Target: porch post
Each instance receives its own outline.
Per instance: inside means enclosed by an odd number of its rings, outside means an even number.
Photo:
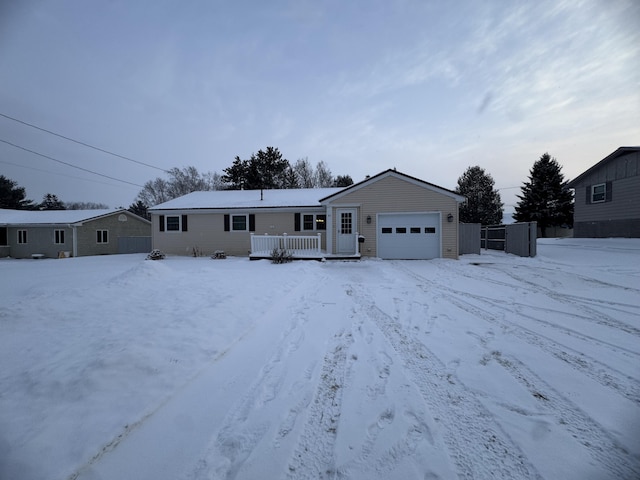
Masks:
[[[254,251],[254,234],[252,231],[250,234],[250,256]]]
[[[317,233],[318,240],[317,253],[320,254],[321,252],[321,233]]]
[[[355,232],[355,244],[356,242],[355,253],[357,255],[359,255],[359,236],[358,232]]]

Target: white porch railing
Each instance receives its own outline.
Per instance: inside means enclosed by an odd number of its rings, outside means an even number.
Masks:
[[[251,255],[263,255],[267,256],[271,254],[275,248],[284,249],[296,256],[321,255],[321,232],[314,236],[297,236],[284,234],[282,235],[256,235],[251,232]]]

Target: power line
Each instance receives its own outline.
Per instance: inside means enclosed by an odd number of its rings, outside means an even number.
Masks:
[[[144,186],[123,180],[103,174],[81,167],[68,163],[47,155],[37,152],[2,139],[0,141],[11,146],[48,159],[67,166],[100,176],[106,178],[120,182],[139,187],[144,189]]]
[[[114,184],[112,183],[86,178],[54,172],[25,165],[21,165],[16,163],[0,160],[0,163],[3,164],[9,165],[40,172],[43,172],[51,175],[62,176],[66,178],[76,179],[110,186],[114,186]],[[127,188],[126,186],[122,188]]]
[[[51,131],[27,122],[23,121],[0,112],[0,116],[19,123],[64,139],[89,148],[123,159],[131,162],[159,170],[168,173],[167,170],[121,155],[74,139]]]

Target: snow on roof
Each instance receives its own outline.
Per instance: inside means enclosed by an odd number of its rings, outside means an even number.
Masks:
[[[104,209],[82,210],[56,210],[38,211],[20,210],[0,209],[0,224],[17,224],[21,225],[32,224],[72,224],[88,220],[122,211],[122,209]]]
[[[306,189],[296,189],[262,190],[262,200],[260,190],[230,190],[202,191],[194,192],[155,206],[149,209],[150,211],[160,210],[183,209],[232,208],[299,207],[321,207],[320,199],[335,194],[344,188],[308,188]]]

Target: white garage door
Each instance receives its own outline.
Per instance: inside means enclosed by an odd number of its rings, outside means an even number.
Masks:
[[[379,214],[378,219],[377,246],[379,258],[388,259],[424,259],[439,258],[441,254],[440,214],[436,213],[395,213],[393,214]]]

